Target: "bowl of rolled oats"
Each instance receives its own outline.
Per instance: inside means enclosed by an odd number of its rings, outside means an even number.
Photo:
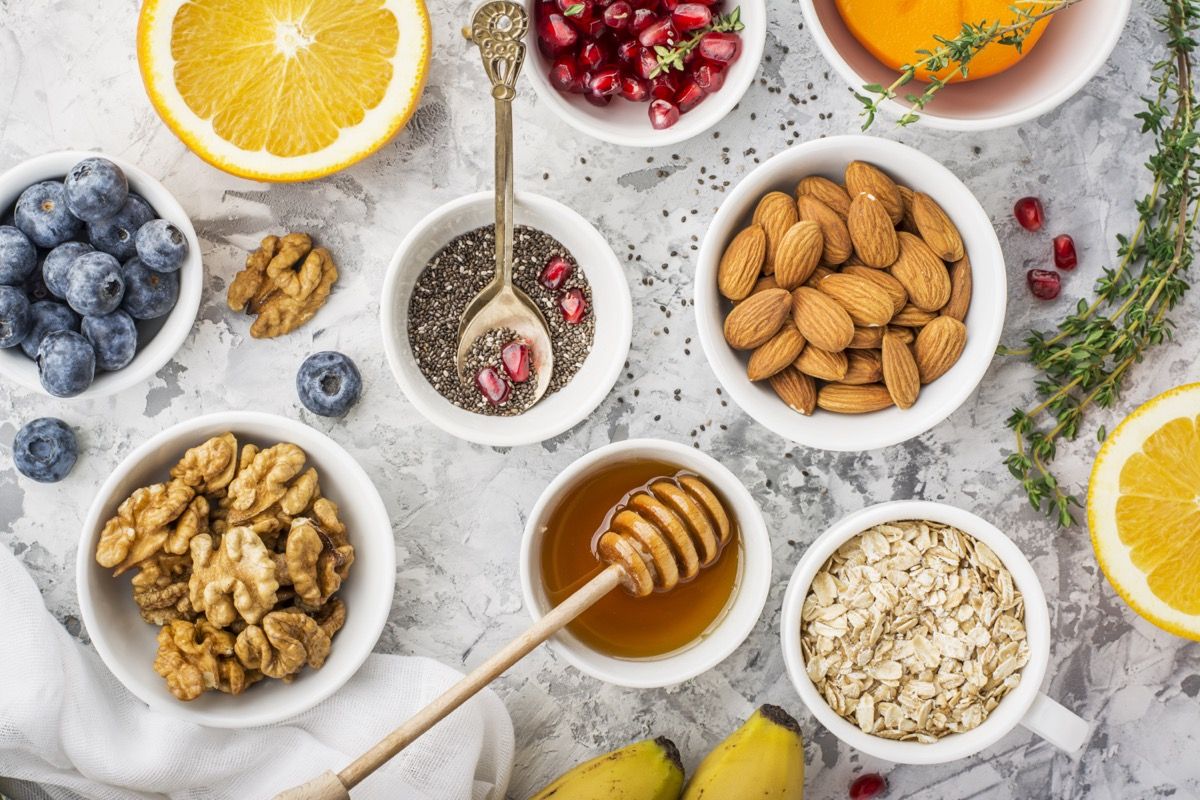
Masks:
[[[1090,724],[1039,691],[1050,661],[1049,609],[1035,571],[1016,545],[996,527],[968,512],[944,504],[920,501],[899,501],[872,506],[844,517],[811,545],[794,571],[783,602],[782,640],[787,671],[803,702],[824,726],[849,745],[873,756],[899,763],[922,764],[942,763],[969,756],[996,742],[1020,724],[1068,752],[1078,750],[1087,739]]]

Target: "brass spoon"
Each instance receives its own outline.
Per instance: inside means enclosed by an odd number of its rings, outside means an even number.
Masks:
[[[496,0],[479,7],[472,20],[471,39],[479,47],[485,69],[491,82],[495,108],[495,276],[466,307],[460,320],[456,363],[461,376],[465,373],[467,352],[479,337],[498,328],[511,328],[529,344],[536,380],[533,402],[537,402],[547,391],[553,368],[553,355],[547,323],[541,311],[525,292],[513,284],[514,173],[513,162],[512,101],[516,95],[515,84],[525,56],[525,46],[522,39],[528,28],[528,17],[522,5],[506,0]]]

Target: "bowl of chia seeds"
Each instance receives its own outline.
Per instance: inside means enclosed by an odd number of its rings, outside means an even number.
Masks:
[[[459,319],[470,299],[493,278],[494,266],[494,197],[489,191],[458,198],[434,211],[415,226],[393,256],[385,278],[381,306],[383,341],[390,368],[406,397],[428,420],[455,437],[490,446],[514,446],[539,442],[564,432],[588,416],[611,390],[626,360],[631,338],[632,315],[629,289],[619,262],[604,237],[585,219],[564,205],[537,194],[516,193],[514,244],[514,281],[540,308],[549,326],[554,366],[546,396],[530,405],[537,368],[520,348],[521,338],[510,330],[489,331],[472,346],[465,375],[459,375],[455,362]]]

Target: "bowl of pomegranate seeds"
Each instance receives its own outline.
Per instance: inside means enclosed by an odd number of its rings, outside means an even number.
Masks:
[[[718,123],[737,105],[757,73],[765,42],[766,9],[764,0],[528,0],[533,26],[527,71],[539,95],[564,120],[581,132],[624,146],[663,146],[689,139]]]

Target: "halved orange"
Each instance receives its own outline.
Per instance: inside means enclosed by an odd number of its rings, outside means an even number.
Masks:
[[[139,65],[150,99],[168,126],[198,155],[215,166],[239,176],[272,181],[305,180],[326,175],[357,162],[382,146],[408,121],[417,106],[426,78],[431,47],[430,21],[423,0],[145,0],[137,29]]]

